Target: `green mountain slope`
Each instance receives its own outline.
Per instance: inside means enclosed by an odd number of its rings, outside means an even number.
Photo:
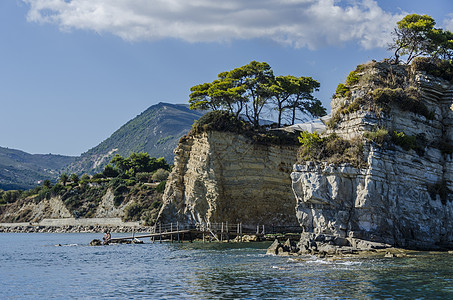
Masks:
[[[59,170],[72,163],[76,160],[76,157],[48,154],[31,154],[18,150],[0,147],[0,189],[6,190],[15,189],[28,189],[37,185],[40,181],[48,179],[55,182],[59,175]]]
[[[116,153],[126,157],[132,152],[145,152],[156,158],[160,157],[164,157],[169,163],[173,162],[174,156],[173,151],[177,144],[180,138],[188,132],[195,120],[198,120],[203,114],[203,112],[189,110],[188,105],[176,104],[160,103],[150,107],[142,113],[122,126],[107,139],[95,147],[82,154],[78,159],[65,170],[68,173],[97,172],[103,169],[103,168]]]

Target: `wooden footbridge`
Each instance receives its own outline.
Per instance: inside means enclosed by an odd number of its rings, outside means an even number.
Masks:
[[[277,233],[285,233],[290,232],[297,233],[301,233],[301,228],[297,226],[271,226],[266,229],[264,225],[250,226],[243,226],[242,223],[235,224],[231,224],[227,222],[223,223],[208,223],[182,224],[178,222],[177,223],[163,224],[157,224],[151,227],[150,233],[136,235],[134,231],[131,236],[116,238],[111,238],[110,242],[118,242],[124,240],[133,240],[145,238],[150,238],[153,242],[157,240],[161,242],[165,240],[173,242],[181,242],[184,240],[188,240],[192,242],[195,239],[202,239],[203,241],[226,241],[228,242],[233,239],[242,242],[245,235],[255,236],[259,239],[263,238],[266,234]]]

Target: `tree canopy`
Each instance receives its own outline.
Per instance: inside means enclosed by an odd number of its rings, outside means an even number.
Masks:
[[[269,63],[253,61],[248,64],[238,68],[220,73],[217,79],[210,83],[203,83],[192,87],[189,101],[191,109],[214,110],[224,110],[234,114],[237,118],[240,114],[244,114],[248,121],[256,127],[259,126],[260,117],[265,106],[278,112],[278,126],[282,126],[282,118],[287,114],[291,124],[295,124],[297,112],[315,117],[325,115],[326,111],[319,100],[311,94],[320,88],[320,83],[310,77],[274,76],[273,71]]]
[[[393,33],[394,37],[393,41],[389,46],[389,50],[394,50],[395,59],[398,64],[400,56],[407,56],[407,63],[409,64],[415,57],[422,56],[430,56],[434,58],[445,59],[453,59],[453,33],[449,31],[434,27],[436,23],[434,19],[430,16],[426,15],[411,14],[406,16],[397,23],[397,27],[395,28]]]
[[[128,158],[123,158],[121,155],[117,154],[113,157],[110,163],[114,164],[116,171],[109,165],[107,165],[104,171],[109,175],[112,175],[116,173],[125,173],[132,176],[140,172],[151,172],[155,171],[159,169],[170,170],[170,165],[166,162],[164,158],[158,158],[152,157],[151,158],[149,154],[143,152],[137,153],[131,153]]]

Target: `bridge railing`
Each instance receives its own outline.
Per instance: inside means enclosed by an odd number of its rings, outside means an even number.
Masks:
[[[151,233],[165,233],[183,231],[188,230],[192,231],[209,232],[209,231],[214,232],[233,233],[240,234],[263,234],[290,233],[298,233],[302,230],[300,226],[291,226],[277,225],[267,226],[263,225],[251,226],[245,226],[241,223],[230,223],[226,222],[218,223],[203,222],[193,223],[181,223],[178,222],[165,224],[158,223],[151,227]]]

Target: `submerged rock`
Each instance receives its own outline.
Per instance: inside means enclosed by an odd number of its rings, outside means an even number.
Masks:
[[[103,245],[102,241],[98,239],[96,239],[92,240],[89,244],[89,246],[101,246]]]
[[[285,256],[298,254],[299,250],[296,245],[297,244],[289,239],[287,239],[285,243],[280,243],[278,239],[275,239],[275,240],[267,250],[267,255],[276,255]]]

